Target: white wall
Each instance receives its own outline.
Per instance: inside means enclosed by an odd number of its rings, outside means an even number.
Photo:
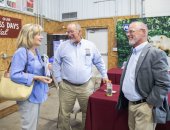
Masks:
[[[77,12],[77,19],[87,19],[100,18],[117,16],[134,15],[139,15],[142,17],[166,16],[170,16],[170,0],[34,0],[34,13],[39,14],[43,15],[47,18],[59,21],[62,21],[62,13]],[[21,11],[24,11],[22,5],[26,0],[17,0],[17,9]],[[38,5],[40,6],[38,8],[37,4]]]
[[[145,12],[144,16],[146,17],[159,16],[170,16],[170,0],[145,0],[145,10],[144,14]]]
[[[58,13],[55,12],[56,15],[58,15],[56,19],[62,21],[62,13],[75,12],[77,12],[77,19],[86,19],[99,18],[116,16],[135,15],[139,15],[145,17],[163,16],[167,16],[170,15],[170,9],[169,4],[170,6],[170,0],[57,0],[59,4],[56,8],[58,7],[59,9]],[[143,6],[142,4],[143,1]],[[56,0],[52,0],[54,1]]]
[[[141,0],[137,0],[139,2],[136,2],[136,0],[61,0],[60,1],[60,19],[58,20],[62,20],[62,13],[75,12],[77,12],[77,19],[90,19],[95,18],[110,17],[118,15],[120,16],[123,15],[136,15],[136,14],[140,15],[141,9]]]
[[[42,5],[41,11],[44,16],[51,19],[58,20],[60,19],[59,15],[60,17],[60,11],[59,4],[60,0],[40,0]]]

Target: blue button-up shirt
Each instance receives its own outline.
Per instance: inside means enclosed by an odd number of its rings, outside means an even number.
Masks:
[[[58,48],[55,54],[54,58],[53,69],[54,77],[56,78],[57,82],[59,82],[63,79],[75,84],[82,84],[86,82],[91,78],[92,74],[92,68],[93,64],[95,65],[101,74],[103,78],[107,78],[107,72],[105,68],[104,62],[98,50],[94,44],[94,43],[84,39],[83,39],[77,44],[71,43],[70,39],[66,41],[61,44]]]
[[[30,51],[29,50],[27,54],[26,51],[26,49],[22,47],[23,48],[19,48],[15,53],[12,59],[12,62],[10,72],[10,76],[12,81],[19,83],[27,85],[25,86],[29,86],[31,85],[33,81],[33,77],[36,75],[43,76],[45,75],[44,68],[40,55],[39,55],[37,51],[37,56],[33,56],[35,55]],[[44,102],[47,98],[48,90],[48,84],[38,81],[34,81],[34,84],[32,92],[28,100],[31,102],[36,103],[40,103]],[[26,72],[24,72],[25,68],[26,65]],[[28,60],[27,58],[28,55]]]
[[[147,43],[148,42],[145,42],[143,43],[138,46],[134,48],[133,47],[133,52],[129,60],[127,67],[125,76],[123,82],[122,90],[124,94],[125,97],[130,101],[136,101],[142,99],[142,98],[136,90],[135,83],[135,72],[137,63],[140,55],[142,51],[142,50]]]

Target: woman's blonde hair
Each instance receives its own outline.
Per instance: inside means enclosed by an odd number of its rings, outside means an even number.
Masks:
[[[17,48],[22,47],[24,47],[30,49],[33,45],[33,41],[34,37],[38,34],[42,34],[40,33],[44,30],[43,29],[40,25],[36,24],[26,24],[24,25],[23,25],[22,29],[21,29],[17,39]]]

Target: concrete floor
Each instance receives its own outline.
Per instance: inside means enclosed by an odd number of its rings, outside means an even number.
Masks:
[[[40,116],[38,128],[37,130],[57,130],[57,124],[58,112],[59,106],[58,89],[55,88],[57,87],[50,87],[49,97],[47,101],[41,106]],[[17,112],[14,113],[9,115],[1,119],[0,120],[0,130],[20,130],[20,120],[19,113]],[[70,122],[72,129],[73,130],[80,130],[81,120],[82,114],[80,113],[78,113],[76,119],[74,114],[71,114],[71,118]],[[95,88],[98,88],[100,84],[101,79],[93,79],[94,81]]]
[[[55,88],[55,87],[51,87],[53,88],[50,88],[49,97],[47,101],[43,104],[42,104],[40,113],[40,117],[39,121],[38,130],[57,130],[57,125],[58,111],[59,107],[58,94],[58,89]],[[19,113],[17,112],[14,113],[9,115],[1,119],[0,120],[0,130],[20,130],[20,120]],[[74,118],[75,116],[73,113],[71,116],[71,125],[73,130],[80,130],[81,120],[81,113],[78,113],[76,119]]]

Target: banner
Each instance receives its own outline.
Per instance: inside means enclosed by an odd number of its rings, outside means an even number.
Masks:
[[[170,16],[163,16],[161,17],[155,17],[139,18],[124,20],[119,20],[117,23],[116,29],[117,39],[118,57],[118,66],[121,67],[123,63],[123,62],[127,61],[127,59],[130,53],[131,49],[130,45],[129,47],[128,39],[126,35],[126,32],[128,29],[129,24],[134,21],[141,21],[147,24],[149,32],[148,35],[149,35],[148,40],[154,46],[161,49],[165,51],[168,57],[166,58],[170,57],[170,20]]]
[[[16,38],[18,35],[21,28],[21,19],[11,18],[12,17],[1,16],[0,14],[0,38]]]
[[[7,6],[8,6],[12,8],[16,8],[16,0],[7,0]]]
[[[0,0],[0,6],[5,6],[5,0]]]
[[[34,0],[27,0],[26,7],[27,5],[27,11],[32,12],[33,12],[33,6]]]

